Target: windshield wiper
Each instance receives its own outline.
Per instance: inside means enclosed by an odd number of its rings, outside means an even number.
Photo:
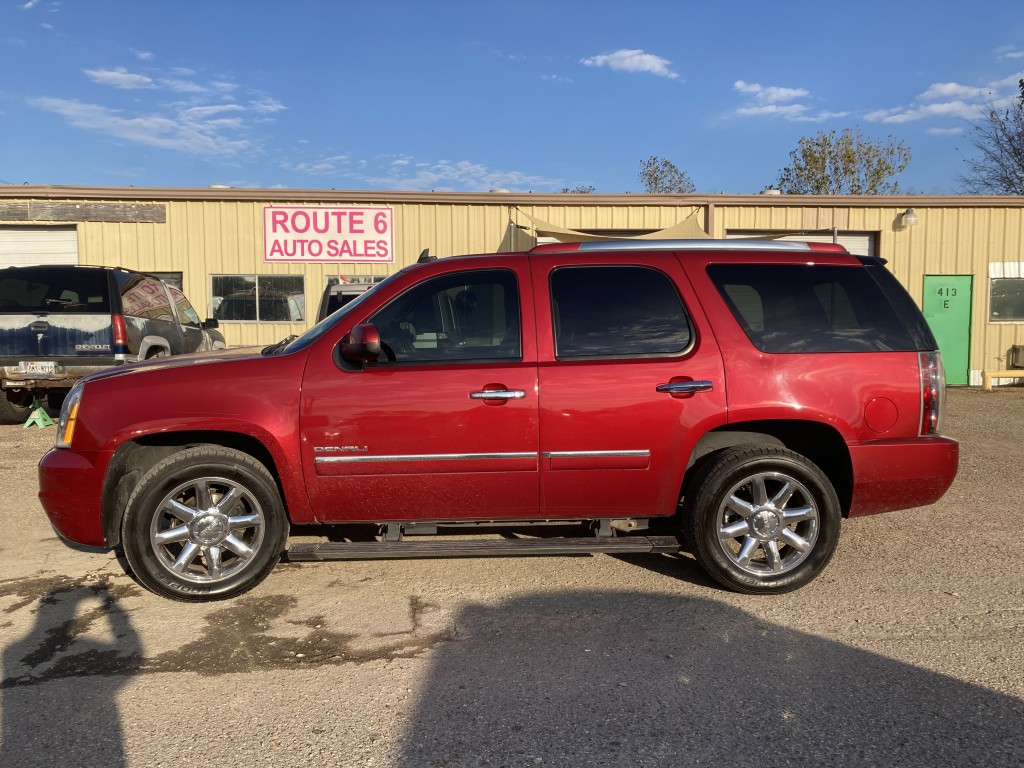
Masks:
[[[298,337],[295,335],[291,335],[279,341],[264,348],[261,353],[264,356],[271,356],[276,354],[282,350],[286,346]]]

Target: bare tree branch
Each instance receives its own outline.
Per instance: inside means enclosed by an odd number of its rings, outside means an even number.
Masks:
[[[971,139],[978,153],[977,157],[965,160],[968,172],[957,177],[965,191],[977,194],[1008,195],[1024,195],[1024,78],[1018,82],[1021,97],[1010,107],[1002,110],[990,105],[987,116],[972,128]]]

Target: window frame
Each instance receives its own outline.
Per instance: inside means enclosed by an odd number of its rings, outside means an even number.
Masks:
[[[217,273],[209,275],[209,293],[213,316],[220,323],[252,323],[280,325],[285,324],[306,324],[309,320],[308,302],[306,300],[306,275],[300,274]],[[272,292],[284,294],[286,298],[291,295],[302,296],[302,302],[300,307],[301,317],[297,319],[264,319],[260,317],[260,281],[272,281],[280,278],[301,280],[302,285],[301,290],[291,291],[283,291],[271,289]],[[220,295],[214,291],[214,282],[219,278],[233,278],[245,280],[253,279],[253,296],[256,317],[251,319],[225,318],[220,317],[219,309],[224,300],[241,291],[233,291],[225,295]],[[221,302],[215,302],[214,298],[220,298]]]
[[[762,353],[776,355],[861,354],[919,351],[916,335],[890,296],[871,273],[868,266],[825,264],[763,262],[752,264],[718,262],[706,265],[706,274],[726,307],[751,344]],[[733,290],[738,287],[752,287],[763,313],[765,295],[772,296],[775,316],[769,324],[765,314],[762,328],[754,328]],[[834,294],[829,306],[818,288],[831,283]],[[770,290],[783,283],[800,289],[791,293],[781,290]],[[744,280],[731,279],[734,271],[742,272]],[[836,313],[847,314],[845,325],[837,326],[836,321],[845,319]],[[821,321],[820,327],[814,327],[813,320]],[[782,315],[787,311],[794,322]]]
[[[665,271],[651,264],[631,263],[604,263],[600,264],[576,264],[557,266],[550,270],[547,277],[551,318],[552,348],[554,359],[559,362],[589,362],[609,360],[654,360],[675,359],[684,357],[692,351],[696,343],[696,332],[692,316],[675,280]],[[634,269],[654,273],[667,283],[678,302],[688,336],[686,344],[679,351],[665,352],[610,353],[588,354],[565,354],[559,352],[559,342],[555,324],[560,324],[560,309],[557,305],[555,291],[554,279],[557,274],[568,271],[585,270],[609,270]]]
[[[517,330],[516,348],[513,355],[501,357],[456,357],[444,359],[433,359],[415,358],[391,360],[382,358],[377,364],[389,366],[437,366],[460,365],[505,365],[521,363],[524,358],[523,319],[523,293],[518,274],[516,270],[504,267],[490,267],[482,269],[463,270],[439,274],[412,285],[375,310],[365,321],[377,326],[383,342],[386,335],[377,323],[379,317],[414,292],[422,290],[434,283],[450,281],[457,285],[434,291],[430,296],[447,291],[459,284],[490,274],[502,274],[507,282],[503,283],[496,277],[489,285],[505,287],[512,290],[515,303],[515,326]],[[504,307],[508,325],[508,305]],[[479,283],[487,283],[486,279],[479,279]],[[495,350],[502,345],[494,345]]]
[[[1024,324],[1024,277],[989,277],[988,304],[988,323],[1001,325]],[[998,281],[1014,281],[1020,283],[1019,295],[1021,300],[1020,313],[1017,317],[1010,319],[997,318],[993,316],[993,291]]]

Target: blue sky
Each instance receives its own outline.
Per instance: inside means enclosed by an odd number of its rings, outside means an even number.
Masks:
[[[640,192],[639,163],[653,154],[670,160],[689,175],[699,192],[755,193],[774,182],[800,137],[855,126],[873,140],[893,136],[909,145],[914,156],[899,182],[916,194],[953,194],[961,191],[955,177],[973,151],[967,133],[988,102],[1011,99],[1024,72],[1024,1],[984,0],[972,4],[934,0],[841,3],[790,1],[612,2],[395,0],[391,2],[223,0],[0,0],[0,180],[7,183],[79,185],[484,191],[495,188],[543,193],[588,184],[603,193]]]

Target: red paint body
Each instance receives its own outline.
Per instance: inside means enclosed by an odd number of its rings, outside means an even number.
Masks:
[[[207,442],[256,447],[276,477],[293,523],[570,519],[674,516],[688,465],[698,443],[716,430],[761,431],[765,424],[784,425],[788,435],[809,427],[833,437],[838,450],[828,460],[846,476],[832,481],[849,487],[844,513],[860,515],[930,504],[943,495],[956,475],[958,443],[938,436],[919,437],[922,403],[917,351],[766,355],[752,344],[704,271],[710,261],[766,259],[764,254],[713,252],[551,253],[541,249],[533,253],[445,259],[409,268],[371,292],[304,349],[268,356],[250,348],[129,366],[87,378],[72,447],[52,450],[39,462],[40,500],[55,527],[66,539],[91,546],[117,543],[105,522],[121,513],[110,490],[120,478],[110,474],[112,456],[128,442]],[[514,273],[519,290],[522,354],[519,361],[349,366],[340,364],[337,348],[348,333],[399,294],[430,276],[476,269],[504,269]],[[682,355],[667,357],[557,361],[555,355],[548,271],[568,264],[644,265],[670,276],[691,318],[693,341]],[[655,392],[658,385],[677,381],[711,382],[708,391],[678,395]],[[814,263],[857,264],[855,257],[829,249],[815,249]],[[520,399],[470,399],[470,392],[520,390]],[[784,263],[806,263],[809,254],[782,253],[770,257]]]

